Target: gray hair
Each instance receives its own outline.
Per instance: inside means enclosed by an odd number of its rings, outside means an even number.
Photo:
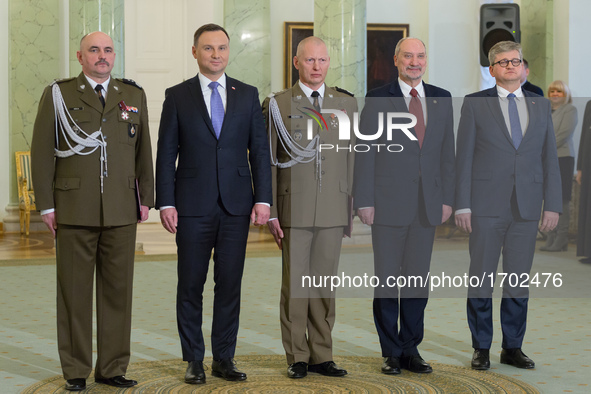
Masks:
[[[522,48],[519,43],[511,41],[500,41],[493,46],[489,51],[488,56],[489,64],[492,66],[495,61],[497,55],[501,53],[510,52],[516,50],[519,52],[519,58],[523,61]]]
[[[411,39],[415,39],[420,41],[425,49],[426,52],[426,46],[422,40],[418,38],[412,37],[405,37],[401,39],[400,39],[397,44],[395,48],[395,56],[398,56],[400,49],[401,44],[405,41]]]

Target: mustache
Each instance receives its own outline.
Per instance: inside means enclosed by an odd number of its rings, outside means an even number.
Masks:
[[[95,63],[95,66],[102,64],[104,64],[108,66],[110,66],[110,64],[105,60],[99,60],[99,61]]]

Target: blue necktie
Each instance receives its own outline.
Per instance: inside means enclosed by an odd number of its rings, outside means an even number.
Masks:
[[[219,82],[212,82],[208,85],[212,90],[210,102],[211,118],[213,127],[217,138],[219,139],[220,134],[225,114],[223,105],[221,97],[217,89]]]
[[[508,108],[512,139],[514,145],[517,150],[523,138],[522,130],[520,122],[519,115],[516,104],[515,99],[516,96],[512,93],[507,96],[508,100]]]

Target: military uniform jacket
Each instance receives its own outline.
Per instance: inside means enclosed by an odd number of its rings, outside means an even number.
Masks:
[[[100,148],[89,155],[74,155],[64,158],[54,157],[56,143],[56,121],[51,86],[46,88],[41,98],[33,132],[32,151],[32,171],[38,210],[55,208],[57,224],[88,226],[117,226],[137,223],[136,178],[138,182],[141,204],[150,207],[154,206],[154,179],[146,100],[145,92],[135,84],[111,78],[104,108],[82,72],[78,77],[57,82],[69,112],[76,125],[90,135],[100,129],[106,139],[107,166],[108,174],[104,179],[104,189],[101,195],[100,176]],[[58,130],[57,144],[60,150],[69,150],[62,131]],[[120,102],[134,109],[130,111],[119,108]]]
[[[291,167],[285,168],[272,167],[273,197],[274,204],[271,210],[271,218],[278,218],[282,227],[324,227],[347,226],[349,218],[349,199],[352,189],[354,158],[354,135],[351,129],[351,140],[339,140],[339,121],[330,114],[323,114],[328,129],[322,122],[322,128],[313,120],[313,135],[320,134],[320,143],[324,148],[333,145],[333,149],[322,149],[320,153],[320,166],[317,173],[317,164],[315,160],[309,163],[298,163]],[[283,122],[293,139],[304,147],[308,145],[307,121],[311,118],[305,114],[313,112],[304,107],[314,108],[297,83],[293,87],[275,95]],[[322,105],[322,109],[332,109],[343,110],[349,115],[351,128],[353,124],[353,115],[357,110],[356,100],[352,97],[326,86]],[[279,163],[287,162],[291,159],[285,148],[278,139],[276,128],[269,114],[270,97],[263,102],[263,110],[269,132],[272,159],[276,158]]]

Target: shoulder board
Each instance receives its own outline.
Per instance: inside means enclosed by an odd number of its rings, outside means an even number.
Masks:
[[[348,95],[354,97],[354,94],[345,89],[335,86],[332,88],[337,91]]]
[[[121,78],[117,78],[117,80],[122,82],[126,84],[134,86],[140,89],[142,89],[142,87],[137,83],[133,80],[131,79]]]
[[[76,79],[75,77],[72,77],[70,78],[57,79],[55,80],[49,85],[52,86],[57,83],[60,83],[70,81]]]
[[[289,89],[290,88],[286,89],[285,89],[281,91],[276,92],[272,92],[268,97],[271,97],[280,95],[288,91]]]

